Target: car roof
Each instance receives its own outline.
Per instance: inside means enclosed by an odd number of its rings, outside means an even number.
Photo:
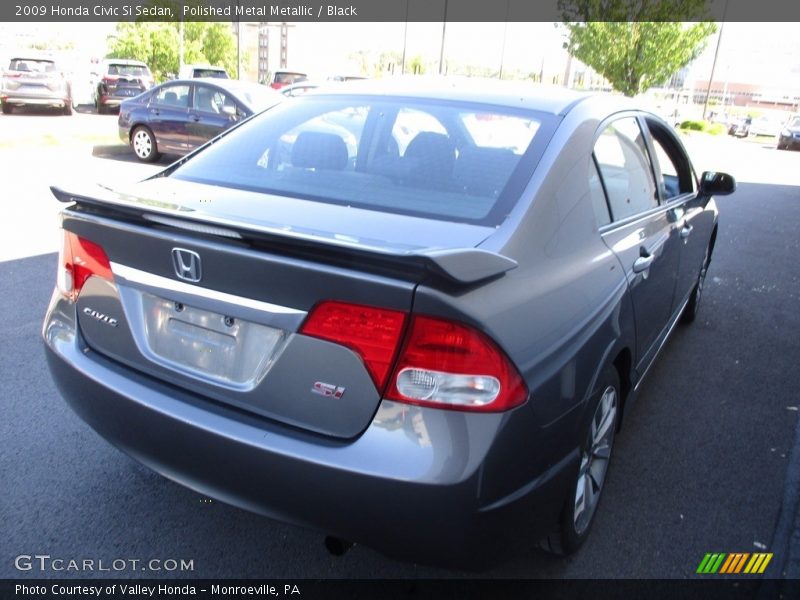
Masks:
[[[319,90],[315,95],[365,95],[411,97],[415,98],[472,102],[533,110],[553,114],[564,114],[575,104],[595,98],[603,98],[602,103],[607,105],[610,97],[606,94],[577,91],[558,86],[541,84],[531,82],[505,81],[483,78],[450,77],[402,76],[393,78],[377,80],[360,80],[352,81],[341,87],[327,87]],[[628,103],[628,99],[620,97],[612,97],[620,110],[636,108]]]
[[[182,67],[186,69],[190,68],[195,69],[201,68],[199,69],[204,69],[224,71],[225,67],[206,64],[197,63],[199,64],[186,64]]]
[[[254,82],[237,80],[238,79],[225,79],[214,77],[199,77],[195,78],[180,78],[168,81],[163,83],[174,83],[179,82],[188,84],[195,83],[205,83],[234,91],[237,89],[243,89],[249,87],[258,87],[264,89],[270,89],[265,86]]]
[[[34,61],[38,61],[59,62],[55,57],[51,55],[35,54],[17,54],[11,56],[7,61],[28,61],[26,60]]]
[[[142,66],[147,67],[147,64],[141,61],[134,60],[130,59],[122,59],[108,58],[102,60],[106,64],[119,64],[133,66]]]

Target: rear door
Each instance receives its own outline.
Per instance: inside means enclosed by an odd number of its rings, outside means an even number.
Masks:
[[[675,285],[679,270],[680,240],[673,213],[660,203],[652,164],[644,132],[636,115],[631,113],[616,118],[604,124],[594,147],[594,154],[602,185],[606,195],[611,222],[601,230],[604,241],[619,259],[625,272],[634,306],[636,333],[636,366],[641,373],[653,358],[664,336],[672,314]]]
[[[229,93],[217,87],[202,83],[195,83],[187,127],[187,144],[193,149],[226,130],[243,117],[244,111]]]
[[[188,134],[189,112],[191,85],[182,83],[164,85],[152,95],[148,108],[148,119],[150,127],[156,138],[159,151],[184,153],[189,149]]]

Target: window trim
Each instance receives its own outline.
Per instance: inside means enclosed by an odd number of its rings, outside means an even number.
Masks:
[[[601,121],[592,139],[592,156],[598,171],[602,186],[605,193],[611,219],[611,223],[600,228],[601,232],[611,225],[618,223],[628,223],[636,221],[641,216],[654,214],[664,206],[654,170],[654,164],[652,159],[649,135],[649,130],[642,126],[641,111],[627,110],[614,113]],[[645,156],[649,163],[649,170],[652,180],[651,182],[656,192],[656,206],[629,216],[619,220],[614,219],[614,211],[611,206],[604,175],[595,154],[595,146],[603,132],[614,122],[626,118],[634,118],[644,140],[646,152]]]

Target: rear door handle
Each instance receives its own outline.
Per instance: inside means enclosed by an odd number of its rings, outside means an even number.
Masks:
[[[650,268],[655,258],[654,254],[647,254],[636,259],[633,265],[633,273],[639,273],[645,271]]]
[[[688,222],[683,224],[683,226],[680,231],[680,238],[685,239],[689,237],[693,230],[693,226],[691,226]]]

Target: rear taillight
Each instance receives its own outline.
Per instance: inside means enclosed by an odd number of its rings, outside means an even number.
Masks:
[[[406,322],[406,312],[335,301],[326,301],[317,305],[311,312],[301,328],[300,333],[333,342],[350,348],[362,358],[378,390],[384,389]]]
[[[439,318],[424,316],[414,316],[394,370],[386,397],[393,400],[428,406],[460,410],[493,412],[507,410],[524,403],[528,395],[527,389],[516,369],[502,351],[487,335],[465,324]]]
[[[63,244],[59,256],[59,264],[57,276],[57,286],[61,293],[72,301],[76,300],[84,284],[93,274],[109,281],[113,281],[113,276],[108,258],[102,248],[97,244],[64,229],[63,234]]]
[[[388,399],[406,403],[455,410],[493,412],[508,410],[525,402],[529,393],[517,370],[499,347],[485,334],[465,324],[435,317],[413,315],[404,337],[408,315],[404,312],[335,301],[325,301],[316,306],[300,329],[300,333],[324,339],[350,348],[362,358],[378,390]]]

